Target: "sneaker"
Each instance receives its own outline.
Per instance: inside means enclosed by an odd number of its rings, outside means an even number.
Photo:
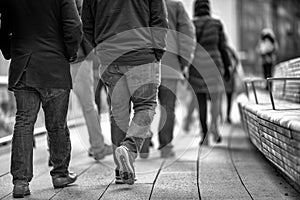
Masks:
[[[115,172],[115,184],[125,184],[123,180],[121,178],[120,173],[117,169]],[[137,181],[136,177],[135,180],[136,181]]]
[[[88,155],[91,157],[95,157],[93,158],[97,161],[101,160],[105,158],[105,156],[112,155],[113,153],[113,149],[111,145],[109,145],[105,144],[103,150],[98,153],[98,152],[96,153],[90,150],[89,149]]]
[[[13,192],[13,198],[23,198],[28,195],[30,195],[30,192],[28,183],[26,184],[18,184],[14,185]]]
[[[173,147],[169,146],[167,146],[163,147],[160,151],[161,151],[161,158],[170,158],[175,157],[175,152],[173,151]]]
[[[54,188],[63,188],[73,183],[77,180],[77,175],[75,173],[69,172],[69,174],[65,177],[52,177],[52,181]]]
[[[133,164],[135,159],[133,153],[129,152],[128,148],[124,146],[117,147],[115,151],[116,159],[120,167],[119,171],[121,179],[124,183],[131,185],[134,184],[135,180],[135,172]]]

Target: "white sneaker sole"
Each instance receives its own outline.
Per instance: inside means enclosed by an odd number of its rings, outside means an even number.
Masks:
[[[119,168],[120,176],[123,182],[130,185],[134,184],[135,180],[135,174],[133,165],[130,161],[128,150],[127,151],[126,147],[120,146],[122,147],[119,147],[115,150],[116,158],[119,164],[120,170]]]

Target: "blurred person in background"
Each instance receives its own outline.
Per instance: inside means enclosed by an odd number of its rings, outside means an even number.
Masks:
[[[167,35],[167,49],[162,59],[161,81],[158,96],[161,107],[159,127],[159,147],[161,158],[175,157],[175,153],[173,150],[173,146],[171,143],[173,139],[173,135],[175,116],[175,111],[177,87],[179,81],[184,79],[188,74],[189,67],[194,56],[194,52],[196,45],[195,32],[195,28],[186,11],[182,2],[178,0],[166,0],[168,15],[169,28],[170,30]],[[141,158],[148,158],[149,148],[146,141],[141,152]]]
[[[233,98],[233,94],[235,91],[235,84],[236,86],[235,79],[236,81],[235,77],[238,76],[237,70],[238,66],[240,63],[238,56],[234,49],[229,46],[227,46],[227,50],[231,60],[230,75],[231,73],[230,79],[226,80],[224,80],[226,96],[227,101],[226,116],[226,122],[229,124],[233,123],[230,116],[231,112]]]
[[[98,65],[99,63],[97,56],[94,54],[92,45],[88,42],[84,36],[78,52],[77,54],[78,56],[77,60],[71,66],[71,73],[73,81],[73,91],[76,95],[82,108],[84,118],[87,126],[89,137],[89,141],[91,146],[88,151],[88,155],[92,157],[96,160],[100,160],[104,158],[104,157],[113,153],[112,146],[105,144],[100,122],[100,114],[99,116],[96,103],[95,104],[94,76],[99,76],[97,63]],[[80,15],[81,15],[82,5],[83,0],[76,0],[76,5]],[[96,73],[96,75],[93,74]]]
[[[272,29],[269,29],[267,28],[262,30],[257,46],[257,51],[261,58],[262,62],[263,74],[265,79],[272,77],[272,69],[276,61],[276,52],[278,48],[278,43],[277,43],[275,35]]]
[[[13,177],[13,197],[20,198],[30,194],[29,184],[33,177],[33,132],[38,113],[41,105],[44,111],[46,128],[49,139],[50,159],[53,165],[53,168],[50,173],[52,177],[52,181],[54,188],[62,188],[76,181],[77,177],[75,173],[69,172],[69,165],[71,157],[71,144],[69,131],[66,118],[68,109],[70,90],[72,87],[72,81],[70,71],[70,62],[73,62],[76,58],[82,34],[81,29],[81,22],[74,2],[66,0],[59,0],[50,1],[42,0],[38,1],[16,0],[7,0],[7,5],[4,9],[6,13],[2,13],[2,23],[8,26],[2,26],[4,33],[4,40],[8,40],[11,45],[9,52],[11,52],[11,60],[9,72],[9,82],[8,87],[15,95],[17,110],[12,143],[11,166],[11,173]]]
[[[202,136],[200,144],[208,145],[208,139],[207,135],[208,131],[207,122],[207,98],[210,97],[211,101],[211,118],[210,133],[212,133],[214,141],[218,143],[221,142],[222,138],[218,129],[218,120],[220,112],[220,105],[222,92],[222,84],[224,89],[223,80],[219,77],[221,73],[227,81],[230,76],[229,68],[231,64],[229,56],[226,47],[226,38],[221,21],[211,17],[210,6],[209,0],[196,0],[194,6],[194,24],[196,28],[196,35],[197,41],[200,46],[197,46],[194,60],[190,69],[189,77],[189,81],[196,95],[198,102],[200,123],[202,127]]]

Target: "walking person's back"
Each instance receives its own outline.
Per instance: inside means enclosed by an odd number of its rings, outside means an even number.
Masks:
[[[230,59],[226,50],[226,40],[222,23],[218,20],[211,17],[210,8],[210,0],[196,0],[195,3],[194,24],[196,28],[196,34],[198,45],[195,53],[195,57],[190,72],[190,76],[189,80],[197,96],[199,109],[200,122],[202,126],[202,133],[203,137],[200,143],[203,144],[207,144],[208,139],[206,136],[208,131],[207,122],[207,97],[209,94],[212,101],[211,111],[212,115],[210,130],[213,134],[215,142],[221,142],[221,137],[218,131],[218,118],[220,107],[221,96],[222,88],[224,88],[222,77],[223,75],[227,79],[230,75],[229,73]]]
[[[115,146],[114,156],[116,165],[116,183],[122,183],[133,184],[135,181],[135,172],[133,164],[138,152],[147,136],[152,121],[154,116],[157,103],[157,97],[158,87],[160,83],[160,61],[165,49],[165,38],[167,30],[167,21],[164,0],[84,0],[82,15],[84,31],[88,39],[96,49],[100,59],[101,65],[100,69],[101,73],[101,78],[107,87],[110,101],[111,129],[112,141]],[[133,103],[134,115],[131,121],[129,112],[131,103]]]
[[[11,173],[13,177],[14,188],[13,193],[13,197],[23,197],[30,194],[29,183],[33,177],[33,134],[34,126],[41,104],[45,114],[45,123],[49,139],[50,159],[53,165],[53,168],[50,173],[52,177],[52,183],[55,188],[64,187],[76,180],[77,175],[68,171],[70,159],[71,145],[69,131],[67,125],[66,118],[68,107],[70,90],[72,86],[69,61],[73,61],[76,57],[76,55],[81,38],[81,23],[75,6],[75,2],[67,0],[8,0],[6,10],[7,12],[3,18],[8,25],[6,28],[5,40],[9,41],[11,33],[10,51],[12,58],[9,73],[9,89],[13,91],[16,99],[17,111],[12,143]]]

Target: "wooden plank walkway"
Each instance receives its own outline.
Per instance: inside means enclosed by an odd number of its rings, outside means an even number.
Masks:
[[[288,184],[250,143],[247,136],[239,126],[224,125],[220,130],[224,138],[222,144],[199,148],[198,124],[194,123],[189,134],[181,130],[182,110],[178,109],[176,114],[177,122],[175,129],[175,135],[173,143],[176,151],[176,158],[165,160],[160,158],[158,150],[152,148],[150,158],[145,160],[138,158],[136,162],[137,182],[132,186],[114,184],[114,165],[112,156],[108,156],[102,162],[96,162],[91,158],[87,156],[88,143],[87,130],[85,126],[76,127],[71,129],[72,151],[72,157],[70,169],[78,174],[79,178],[74,185],[63,189],[53,189],[49,172],[48,161],[48,154],[45,135],[36,137],[37,147],[34,151],[34,177],[30,185],[32,194],[25,199],[53,199],[57,200],[92,199],[186,199],[273,199],[289,199],[293,200],[300,199],[300,195]],[[11,194],[12,188],[11,177],[9,173],[10,159],[10,145],[0,147],[0,199],[13,199]],[[109,139],[109,123],[108,116],[104,115],[101,122],[105,136]],[[153,140],[157,148],[157,135],[154,135]],[[155,126],[151,128],[155,130]]]

